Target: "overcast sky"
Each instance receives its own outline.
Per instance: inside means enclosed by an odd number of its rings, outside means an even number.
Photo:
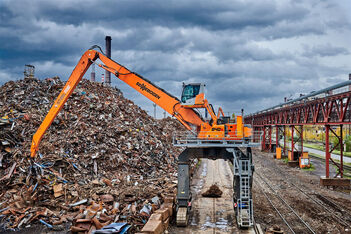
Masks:
[[[66,81],[80,57],[91,45],[98,44],[104,47],[105,35],[112,36],[112,58],[132,70],[142,75],[176,96],[180,97],[182,82],[202,82],[207,84],[206,96],[215,107],[222,106],[226,112],[238,111],[242,108],[248,113],[266,108],[282,102],[285,96],[297,97],[300,93],[308,93],[347,80],[351,69],[351,1],[291,0],[257,0],[237,1],[218,0],[214,1],[204,0],[199,1],[181,0],[171,1],[159,0],[155,1],[129,0],[119,1],[63,0],[58,1],[42,0],[0,0],[0,85],[10,80],[22,79],[25,64],[33,64],[36,68],[36,77],[42,79],[57,76]],[[152,113],[152,103],[135,91],[113,76],[112,82],[123,91],[125,96]],[[97,79],[101,78],[102,70],[96,69]],[[90,78],[90,70],[85,77]],[[163,112],[158,109],[159,117]]]

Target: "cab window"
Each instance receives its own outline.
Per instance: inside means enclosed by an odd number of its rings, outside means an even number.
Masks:
[[[183,90],[182,99],[181,97],[182,102],[186,102],[189,99],[196,97],[197,94],[198,96],[200,89],[200,85],[186,85]]]

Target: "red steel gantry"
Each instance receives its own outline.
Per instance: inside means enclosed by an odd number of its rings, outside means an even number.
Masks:
[[[351,84],[351,80],[344,82],[285,103],[276,106],[250,115],[245,116],[245,123],[251,124],[254,131],[259,131],[263,132],[261,145],[263,150],[272,150],[272,130],[275,126],[276,136],[276,147],[280,145],[279,141],[281,133],[284,137],[283,153],[286,154],[286,127],[291,128],[291,150],[296,149],[296,142],[294,142],[294,132],[296,132],[300,146],[298,151],[303,152],[303,125],[325,125],[325,149],[326,178],[329,178],[329,163],[331,162],[338,167],[338,176],[343,177],[343,150],[344,146],[343,137],[343,125],[351,125],[351,106],[350,108],[351,91],[349,87]],[[340,164],[335,162],[331,157],[331,153],[340,145]],[[337,144],[331,147],[329,137],[332,133],[337,139]],[[340,126],[340,134],[333,130],[332,126]],[[339,93],[333,95],[332,93],[339,90]],[[343,92],[340,92],[340,88],[344,88]],[[345,91],[346,86],[347,91]]]

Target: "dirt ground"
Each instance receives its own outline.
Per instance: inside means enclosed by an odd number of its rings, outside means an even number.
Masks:
[[[275,160],[271,154],[258,151],[254,151],[253,158],[255,166],[255,172],[253,186],[254,212],[256,222],[261,224],[263,228],[271,227],[276,224],[280,227],[287,233],[289,233],[287,227],[277,213],[272,207],[262,192],[258,182],[262,186],[269,187],[258,178],[258,173],[264,177],[270,184],[296,211],[310,227],[318,233],[349,233],[351,222],[351,209],[350,194],[336,191],[319,186],[320,179],[319,174],[313,171],[307,171],[296,168],[288,167],[283,161]],[[291,215],[287,215],[287,222],[291,221],[292,225],[297,233],[309,233],[308,230]],[[292,184],[296,185],[323,205],[316,204],[313,200],[309,198]],[[336,206],[320,198],[320,195],[332,201],[342,208],[342,211],[338,210]],[[342,224],[330,213],[333,213],[347,222],[348,226]],[[284,213],[286,209],[282,203],[278,208]],[[265,192],[269,192],[268,188],[264,188]],[[329,209],[329,211],[325,210],[323,207]],[[277,201],[275,204],[279,204]]]

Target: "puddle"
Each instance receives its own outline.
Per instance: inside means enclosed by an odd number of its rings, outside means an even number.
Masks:
[[[206,177],[207,173],[207,162],[204,162],[203,165],[201,175],[202,177]]]
[[[200,193],[202,189],[204,184],[204,180],[202,179],[200,179],[197,184],[193,186],[193,190],[197,193],[196,194]]]
[[[195,183],[197,184],[192,186],[193,190],[197,193],[196,194],[200,193],[203,187],[204,183],[204,179],[202,178],[203,179],[199,179],[197,183]],[[206,177],[207,173],[207,162],[203,162],[202,166],[201,177]]]
[[[202,225],[201,230],[203,230],[209,228],[214,228],[216,225],[215,224],[211,222],[211,218],[208,216],[206,216],[206,219],[204,224]]]
[[[220,229],[227,229],[228,225],[228,220],[227,220],[223,218],[219,218],[219,219],[216,223],[216,227]]]
[[[211,218],[208,216],[207,215],[205,223],[202,225],[201,230],[204,230],[208,228],[217,228],[222,230],[225,231],[228,229],[229,225],[229,221],[223,218],[218,218],[218,221],[214,222],[216,223],[211,222]]]

